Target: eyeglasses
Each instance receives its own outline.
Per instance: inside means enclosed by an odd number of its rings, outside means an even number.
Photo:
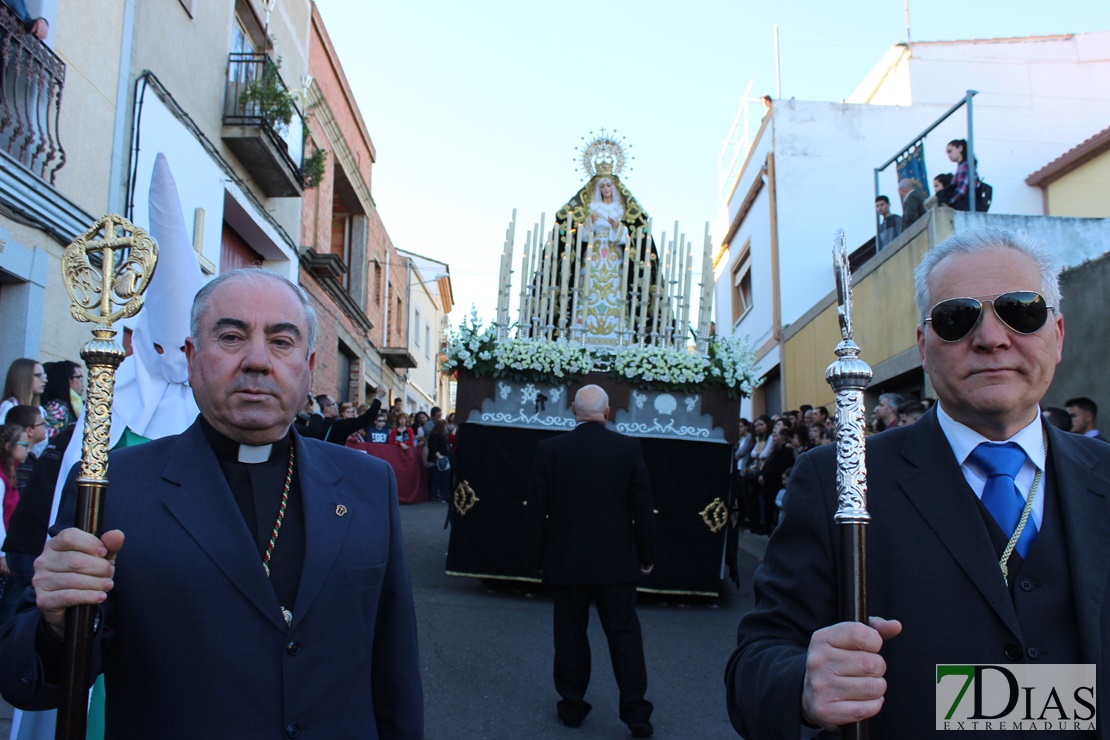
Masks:
[[[1040,294],[1030,291],[1012,291],[992,297],[968,297],[948,299],[934,306],[926,323],[931,323],[934,331],[941,340],[948,342],[958,342],[970,334],[980,323],[985,302],[992,304],[995,315],[1003,324],[1016,333],[1026,335],[1035,333],[1046,325],[1049,312],[1056,308],[1048,305]]]
[[[16,442],[15,445],[18,446],[26,448],[29,447],[29,443],[25,441],[21,441],[23,442]]]

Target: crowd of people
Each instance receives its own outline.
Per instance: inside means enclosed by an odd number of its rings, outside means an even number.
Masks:
[[[295,424],[303,435],[339,444],[359,443],[396,445],[403,450],[414,449],[422,465],[428,469],[428,495],[430,501],[445,503],[451,498],[451,461],[456,443],[457,426],[454,412],[444,415],[442,409],[436,405],[428,412],[420,410],[411,415],[402,410],[402,403],[398,398],[388,410],[382,410],[381,398],[384,393],[379,389],[379,394],[371,404],[355,404],[348,402],[338,402],[327,393],[309,397]]]
[[[770,416],[761,414],[753,422],[743,417],[739,421],[739,441],[733,452],[732,498],[740,526],[757,534],[770,534],[781,517],[788,482],[795,462],[802,453],[835,441],[835,420],[825,407],[802,405],[800,409]],[[871,412],[865,434],[872,435],[894,428],[908,426],[920,419],[936,402],[928,397],[920,399],[908,394],[882,393]],[[1045,407],[1042,412],[1047,422],[1060,429],[1106,441],[1097,428],[1097,404],[1086,396],[1067,400],[1064,407]]]

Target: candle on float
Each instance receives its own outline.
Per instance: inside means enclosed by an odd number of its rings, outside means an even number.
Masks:
[[[518,313],[518,335],[522,336],[526,326],[527,318],[527,301],[530,284],[530,274],[528,270],[529,266],[531,231],[527,231],[525,239],[521,264],[521,282],[520,299]]]
[[[645,245],[644,258],[641,263],[640,298],[640,319],[639,334],[641,345],[646,341],[647,323],[647,318],[650,296],[650,275],[651,271],[650,248],[650,241]]]
[[[559,309],[558,326],[562,337],[567,325],[567,311],[569,306],[568,299],[570,268],[570,252],[569,248],[565,250],[561,259],[561,273],[559,297]]]
[[[628,287],[628,276],[630,260],[630,256],[632,249],[630,238],[625,244],[623,248],[621,279],[619,290],[620,309],[621,313],[620,332],[627,332],[629,324],[629,313],[631,309],[631,302]],[[636,242],[638,246],[642,237],[642,228],[638,227],[636,231]]]
[[[582,296],[584,300],[588,294],[594,257],[593,244],[587,244],[585,251],[585,256],[583,272],[583,281]],[[589,310],[589,306],[587,302],[584,308],[583,324],[585,324],[586,315]],[[583,332],[581,336],[583,343],[585,339],[585,329],[583,326]]]

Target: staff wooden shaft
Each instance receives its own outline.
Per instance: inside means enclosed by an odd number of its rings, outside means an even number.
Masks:
[[[116,370],[125,358],[124,349],[116,342],[112,322],[136,315],[142,306],[142,294],[148,286],[157,262],[157,245],[149,235],[118,216],[110,215],[102,218],[66,248],[63,258],[63,278],[72,302],[71,313],[76,320],[94,323],[93,339],[84,345],[80,355],[87,365],[88,389],[82,443],[82,456],[77,484],[77,509],[75,526],[98,537],[102,534],[104,505],[106,498],[111,415]],[[85,740],[87,723],[88,690],[93,678],[91,671],[98,605],[79,605],[67,608],[60,685],[61,692],[56,723],[55,740]],[[89,259],[91,252],[100,254],[100,267],[94,266]]]
[[[842,339],[835,348],[837,359],[826,369],[826,380],[835,392],[838,508],[834,518],[838,526],[841,546],[839,569],[840,597],[839,621],[868,622],[867,527],[871,519],[866,507],[867,480],[864,431],[865,419],[863,394],[873,375],[871,368],[859,358],[860,348],[853,342],[851,279],[846,246],[843,231],[838,231],[834,239],[833,256],[839,302],[838,313]],[[841,727],[841,735],[848,740],[868,740],[868,724],[864,721]]]

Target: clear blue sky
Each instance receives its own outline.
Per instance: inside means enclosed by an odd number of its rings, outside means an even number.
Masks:
[[[316,0],[378,152],[371,190],[395,246],[449,262],[456,301],[453,324],[475,304],[481,316],[493,319],[499,256],[513,208],[518,208],[516,266],[525,232],[546,212],[547,224],[585,179],[575,162],[576,149],[590,130],[614,129],[630,143],[634,167],[621,178],[654,221],[656,235],[673,232],[676,218],[682,232],[700,244],[705,225],[717,212],[717,159],[746,85],[754,78],[753,95],[776,94],[774,27],[778,23],[783,98],[838,100],[847,96],[892,45],[906,40],[904,0],[837,1],[655,0],[573,3],[434,0]],[[1008,1],[910,0],[911,39],[918,41],[1019,36],[1110,30],[1110,0]]]

